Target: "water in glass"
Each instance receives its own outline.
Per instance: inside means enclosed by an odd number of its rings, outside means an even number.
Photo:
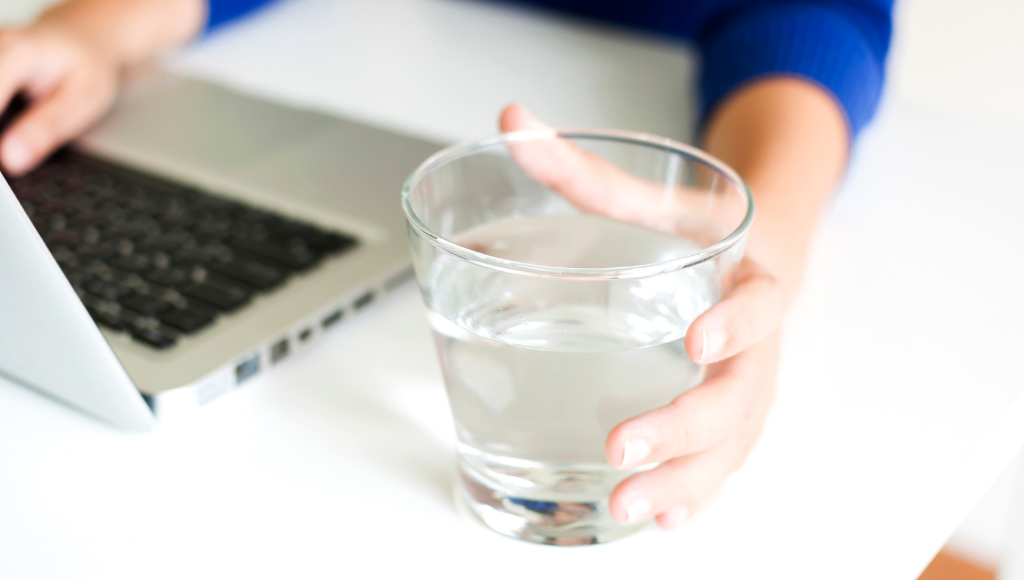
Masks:
[[[431,286],[445,290],[438,309],[427,310],[437,343],[459,441],[461,476],[472,507],[491,527],[530,525],[537,534],[558,538],[561,543],[605,541],[633,530],[612,523],[605,502],[614,485],[635,471],[616,471],[605,458],[606,436],[617,423],[667,403],[703,379],[703,369],[688,358],[682,343],[689,323],[718,299],[718,283],[713,265],[690,267],[670,274],[586,288],[567,280],[561,293],[529,276],[512,277],[456,259],[436,261]],[[554,267],[597,268],[656,263],[689,255],[699,248],[679,237],[593,215],[571,214],[508,218],[471,228],[453,240],[464,247],[507,260]],[[521,517],[499,521],[508,512]],[[526,532],[519,528],[508,531],[522,537]]]

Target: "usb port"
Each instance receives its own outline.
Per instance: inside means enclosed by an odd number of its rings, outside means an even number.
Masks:
[[[259,358],[259,354],[253,354],[252,356],[237,365],[235,369],[236,384],[240,384],[255,375],[260,370]]]
[[[289,340],[285,338],[271,346],[270,354],[271,364],[276,363],[288,355],[289,351]]]
[[[363,308],[372,302],[375,298],[375,294],[371,291],[364,294],[355,300],[353,304],[355,309],[358,310]]]
[[[330,314],[323,319],[322,324],[323,328],[326,329],[334,325],[341,320],[343,314],[342,310],[339,309]]]
[[[313,332],[311,328],[305,328],[299,333],[298,337],[300,341],[304,343],[308,341],[311,337]]]

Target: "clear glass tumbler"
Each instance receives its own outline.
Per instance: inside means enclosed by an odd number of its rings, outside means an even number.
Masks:
[[[543,130],[511,133],[448,148],[428,159],[408,178],[402,194],[414,264],[435,337],[457,432],[460,483],[456,492],[459,504],[495,531],[524,540],[559,545],[599,544],[625,536],[643,525],[621,526],[612,520],[606,504],[615,484],[638,470],[614,470],[605,457],[605,440],[612,427],[624,420],[663,405],[703,380],[703,368],[689,360],[682,344],[689,324],[728,291],[754,213],[748,188],[734,171],[702,151],[667,139],[617,130]]]

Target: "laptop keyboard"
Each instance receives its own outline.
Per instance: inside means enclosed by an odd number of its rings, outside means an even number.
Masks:
[[[112,330],[129,333],[134,339],[155,349],[168,349],[183,336],[199,333],[213,325],[220,315],[244,308],[257,295],[274,290],[295,274],[315,268],[324,258],[351,250],[358,244],[356,239],[132,171],[71,151],[60,152],[29,175],[9,181],[14,193],[96,323]]]

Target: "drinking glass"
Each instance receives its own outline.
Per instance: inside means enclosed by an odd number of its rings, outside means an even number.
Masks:
[[[457,503],[491,529],[527,541],[561,545],[603,543],[628,535],[646,522],[623,526],[612,520],[606,501],[617,482],[654,464],[630,470],[613,469],[605,457],[605,439],[619,422],[666,404],[702,380],[705,369],[688,359],[683,342],[689,324],[730,289],[753,215],[753,201],[745,184],[734,171],[704,152],[667,139],[625,131],[572,129],[513,132],[445,149],[424,162],[408,179],[402,193],[415,269],[440,359],[458,439]]]

